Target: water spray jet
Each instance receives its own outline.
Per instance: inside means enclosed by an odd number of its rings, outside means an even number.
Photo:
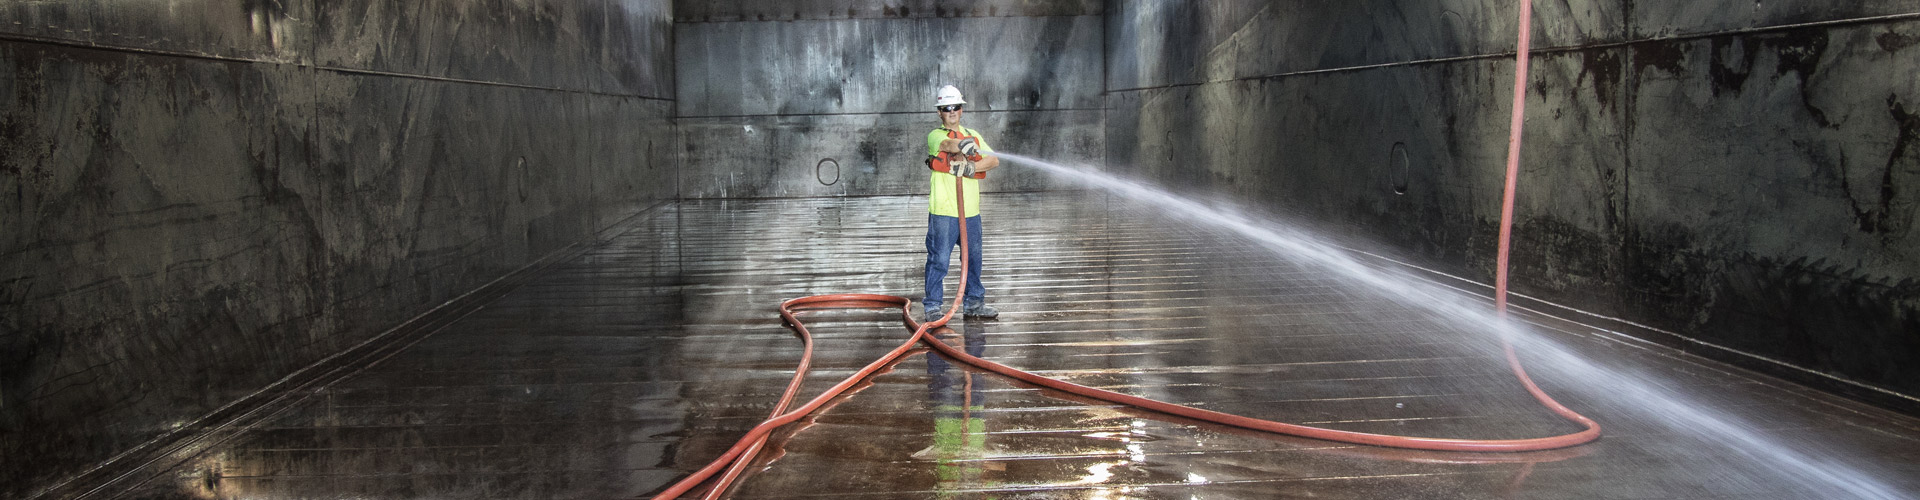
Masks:
[[[1307,261],[1399,303],[1431,312],[1451,327],[1465,331],[1487,332],[1486,339],[1501,344],[1516,375],[1528,380],[1519,367],[1517,353],[1522,352],[1552,372],[1564,373],[1590,387],[1605,387],[1594,393],[1658,416],[1655,421],[1687,433],[1704,436],[1705,442],[1724,446],[1781,476],[1793,478],[1814,490],[1843,493],[1846,498],[1896,499],[1906,497],[1868,474],[1810,450],[1794,449],[1768,438],[1737,418],[1690,401],[1657,383],[1659,379],[1621,366],[1600,366],[1489,307],[1483,301],[1412,276],[1395,273],[1363,261],[1357,252],[1303,230],[1269,223],[1227,203],[1205,203],[1172,194],[1151,184],[1130,180],[1099,167],[1067,165],[1018,154],[998,152],[1014,164],[1042,171],[1055,178],[1148,206],[1159,216],[1231,233],[1254,242],[1278,257]],[[1529,382],[1528,389],[1538,399],[1545,394]],[[1597,423],[1592,436],[1598,437]]]

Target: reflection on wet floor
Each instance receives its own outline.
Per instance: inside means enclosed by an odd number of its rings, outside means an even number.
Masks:
[[[774,312],[782,298],[860,291],[917,297],[923,254],[924,198],[876,198],[689,202],[651,212],[628,231],[409,348],[313,395],[127,496],[146,498],[644,498],[715,457],[767,414],[788,380],[801,347]],[[1537,437],[1575,429],[1533,403],[1479,334],[1451,329],[1424,313],[1228,236],[1154,219],[1153,211],[1091,194],[988,195],[985,240],[989,300],[1004,312],[997,321],[960,321],[939,336],[973,354],[1075,383],[1260,418],[1366,432],[1472,438]],[[1437,453],[1347,445],[1223,428],[1038,390],[925,353],[907,358],[817,414],[776,434],[756,469],[731,492],[738,498],[1815,498],[1824,492],[1754,464],[1766,458],[1727,452],[1544,366],[1535,376],[1564,403],[1602,422],[1607,435],[1590,446],[1522,454]],[[1640,344],[1623,343],[1579,325],[1543,320],[1542,328],[1593,360],[1655,373],[1661,384],[1758,425],[1767,436],[1855,463],[1897,490],[1920,496],[1920,422]],[[908,335],[896,311],[833,310],[802,313],[818,340],[805,398],[892,348]]]

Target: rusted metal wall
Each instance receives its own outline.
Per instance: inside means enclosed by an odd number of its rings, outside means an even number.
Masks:
[[[1920,312],[1919,151],[1915,150],[1920,11],[1912,2],[1611,2],[1537,2],[1513,260],[1517,292],[1623,321],[1580,316],[1698,353],[1910,411],[1920,408]],[[1341,3],[1122,1],[1108,5],[1107,158],[1114,167],[1189,191],[1216,194],[1373,241],[1409,259],[1490,283],[1510,109],[1517,3],[1379,0]]]
[[[671,6],[662,0],[431,2],[195,0],[154,3],[76,0],[0,4],[0,193],[0,378],[0,454],[10,457],[0,479],[0,498],[29,497],[123,453],[150,447],[209,422],[201,419],[319,361],[594,234],[645,207],[674,197],[671,161]]]

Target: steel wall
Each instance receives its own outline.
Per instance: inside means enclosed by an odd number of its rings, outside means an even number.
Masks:
[[[663,1],[303,1],[201,0],[152,3],[80,0],[0,5],[0,191],[8,193],[0,217],[0,426],[0,454],[7,456],[0,497],[26,497],[114,458],[209,424],[201,419],[300,370],[577,242],[654,203],[672,199],[672,141],[671,6]]]
[[[1384,251],[1483,281],[1491,275],[1516,24],[1510,3],[1378,0],[1330,3],[1142,0],[683,1],[435,0],[425,2],[197,0],[156,3],[73,0],[0,4],[0,192],[11,193],[0,220],[0,451],[9,455],[0,496],[23,497],[117,456],[203,425],[199,419],[290,374],[578,241],[655,202],[676,198],[924,194],[923,135],[938,123],[928,107],[939,84],[960,84],[971,102],[967,120],[1001,150],[1097,164],[1380,242]],[[1914,47],[1920,23],[1911,2],[1611,2],[1540,3],[1514,258],[1517,291],[1600,315],[1631,333],[1894,406],[1920,407],[1920,261],[1914,193],[1920,174]],[[1065,186],[1012,166],[990,178],[990,191],[1044,190]]]
[[[676,6],[676,52],[682,161],[689,165],[682,180],[683,195],[690,198],[923,194],[928,190],[924,136],[940,124],[931,107],[935,90],[944,83],[960,86],[969,102],[963,123],[982,132],[995,149],[1094,162],[1102,155],[1102,16],[1098,1],[984,2],[932,1],[893,3],[863,2],[679,2]],[[983,189],[990,191],[1026,191],[1052,188],[1054,184],[1033,172],[1008,167],[993,173]]]
[[[1515,291],[1604,316],[1584,318],[1713,357],[1897,407],[1920,409],[1920,310],[1919,151],[1915,151],[1919,20],[1913,2],[1619,2],[1537,2],[1513,263]],[[1121,1],[1108,6],[1108,159],[1115,167],[1192,192],[1227,195],[1243,203],[1383,243],[1386,251],[1490,283],[1511,97],[1517,3],[1375,0],[1324,5],[1260,2]]]

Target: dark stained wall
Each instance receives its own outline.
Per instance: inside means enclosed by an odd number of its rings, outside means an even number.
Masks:
[[[1009,0],[794,1],[536,0],[450,1],[65,0],[0,4],[0,334],[0,454],[0,497],[27,497],[92,467],[204,424],[203,417],[465,293],[563,249],[656,202],[675,198],[921,194],[927,187],[918,144],[936,120],[927,108],[937,85],[958,83],[972,102],[967,120],[1003,150],[1068,161],[1099,162],[1188,191],[1215,194],[1381,242],[1407,258],[1486,281],[1491,274],[1515,24],[1510,2],[1377,0],[1344,2]],[[1920,158],[1914,54],[1920,20],[1910,2],[1646,2],[1605,0],[1538,4],[1515,268],[1518,292],[1622,320],[1620,329],[1878,402],[1911,408],[1920,388],[1920,243],[1912,230]],[[1010,167],[987,185],[999,191],[1054,189],[1059,184]]]
[[[924,136],[940,124],[932,109],[934,92],[943,84],[957,84],[968,100],[963,124],[980,131],[998,150],[1092,162],[1102,156],[1102,4],[1091,0],[854,2],[737,0],[675,3],[679,150],[687,167],[681,184],[684,197],[695,198],[924,194],[928,188]],[[994,172],[982,189],[990,191],[1027,191],[1053,188],[1054,184],[1034,172],[1010,168]]]
[[[72,0],[0,4],[0,232],[0,456],[0,498],[26,498],[114,458],[203,425],[202,417],[504,275],[593,238],[596,231],[673,196],[672,137],[671,6],[663,1],[617,0],[420,1],[416,2],[199,0],[166,2]]]
[[[1920,135],[1916,135],[1920,61],[1920,10],[1911,2],[1605,2],[1537,2],[1513,266],[1515,291],[1614,319],[1617,328],[1703,354],[1910,411],[1920,405],[1920,230]],[[1107,157],[1113,167],[1191,192],[1225,194],[1240,202],[1376,241],[1406,258],[1490,283],[1511,97],[1517,6],[1514,2],[1380,0],[1330,3],[1137,1],[1108,5]]]

